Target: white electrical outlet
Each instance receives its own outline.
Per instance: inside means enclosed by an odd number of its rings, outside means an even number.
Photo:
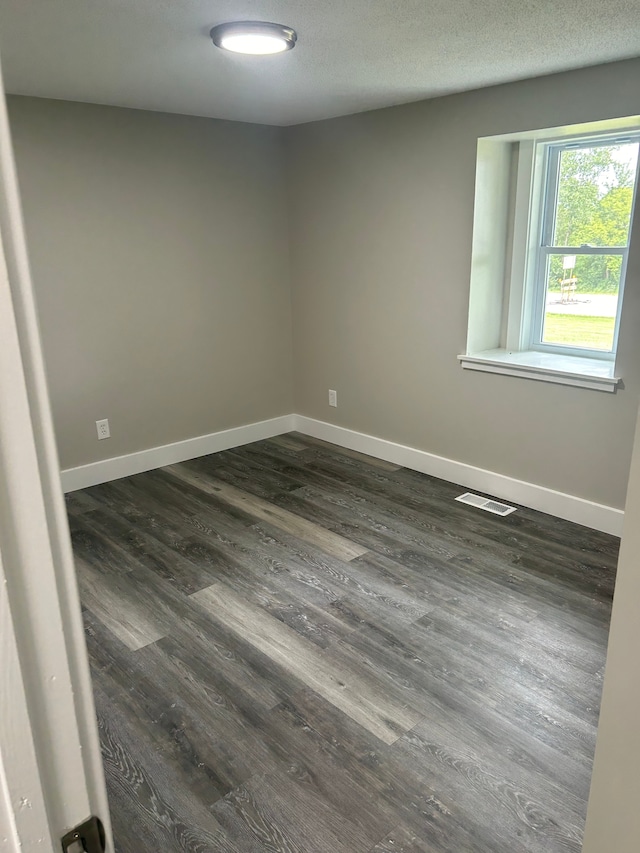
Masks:
[[[337,392],[334,390],[329,390],[328,394],[329,396],[329,405],[333,407],[337,407]]]
[[[96,420],[96,426],[98,438],[100,440],[110,438],[110,430],[109,423],[108,419]]]

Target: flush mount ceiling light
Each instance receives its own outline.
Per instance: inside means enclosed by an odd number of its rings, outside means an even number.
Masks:
[[[217,47],[237,53],[260,55],[276,54],[292,49],[295,45],[297,38],[296,32],[289,27],[273,23],[253,21],[223,23],[214,27],[209,31],[213,42]]]

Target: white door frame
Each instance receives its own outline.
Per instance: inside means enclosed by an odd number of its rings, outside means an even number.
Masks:
[[[78,592],[66,516],[31,282],[2,79],[0,74],[0,849],[4,853],[59,853],[63,834],[95,813],[105,824],[108,851],[114,851]]]

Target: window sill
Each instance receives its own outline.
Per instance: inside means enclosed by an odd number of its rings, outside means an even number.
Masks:
[[[458,355],[463,368],[512,376],[609,392],[614,392],[621,379],[614,376],[614,361],[554,354],[535,351],[515,352],[499,349],[495,349],[471,355]]]

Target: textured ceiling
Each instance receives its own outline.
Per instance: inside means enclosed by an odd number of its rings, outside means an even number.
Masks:
[[[640,55],[640,0],[358,0],[94,0],[0,0],[0,47],[7,91],[14,93],[282,125],[298,123],[589,65]],[[214,49],[207,32],[215,23],[241,19],[271,20],[295,27],[300,38],[294,51],[271,57],[242,57]]]

